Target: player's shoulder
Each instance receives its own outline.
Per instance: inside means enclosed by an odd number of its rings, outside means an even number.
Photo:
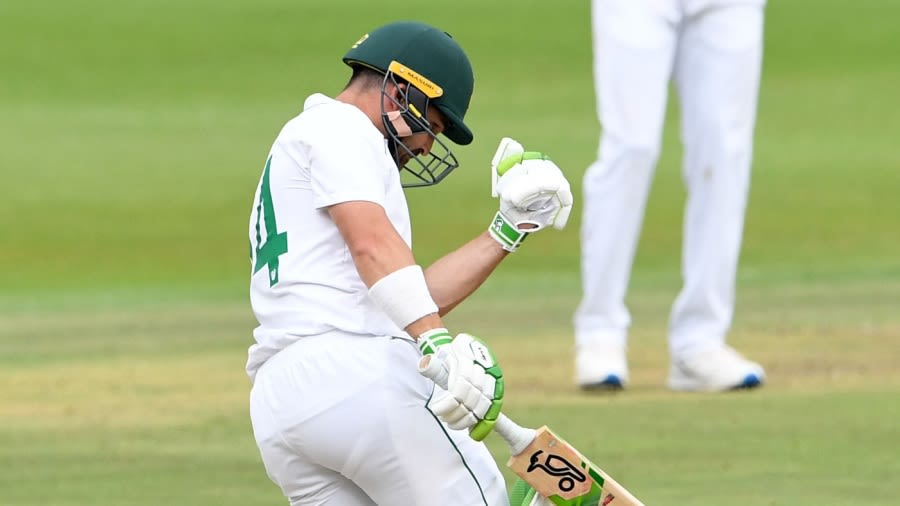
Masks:
[[[358,108],[354,106],[317,93],[310,96],[304,101],[303,111],[292,121],[299,130],[310,135],[319,136],[340,135],[344,136],[351,135],[371,135],[377,132],[374,126],[367,116]]]
[[[314,93],[306,98],[303,105],[303,114],[308,116],[327,115],[337,115],[347,117],[352,117],[357,115],[361,115],[361,111],[356,107],[320,93]]]
[[[327,158],[332,158],[337,153],[353,153],[361,157],[371,156],[384,150],[384,137],[365,113],[354,105],[344,103],[320,94],[315,94],[306,99],[303,111],[284,125],[275,142],[285,149],[294,151],[300,155],[312,158],[322,158],[322,153],[328,153]]]

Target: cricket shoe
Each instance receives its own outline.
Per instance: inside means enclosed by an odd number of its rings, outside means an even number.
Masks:
[[[717,347],[688,355],[672,357],[668,382],[669,389],[684,391],[720,391],[755,388],[763,384],[765,380],[765,373],[762,367],[757,363],[747,360],[732,348],[726,345]]]
[[[624,388],[628,381],[628,372],[625,347],[612,345],[602,346],[594,345],[590,346],[577,346],[575,362],[576,370],[576,380],[579,387],[585,390],[619,390]]]

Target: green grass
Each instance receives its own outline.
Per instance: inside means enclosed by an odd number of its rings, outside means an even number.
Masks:
[[[476,90],[468,120],[477,136],[473,145],[456,151],[464,166],[437,188],[409,192],[417,256],[426,263],[483,229],[496,204],[489,196],[486,162],[504,134],[551,153],[570,177],[580,197],[580,174],[594,157],[599,129],[594,114],[588,2],[483,2],[464,0],[411,7],[408,2],[168,1],[0,2],[0,170],[0,496],[3,506],[284,504],[262,469],[250,432],[243,365],[253,322],[247,302],[246,221],[259,172],[273,137],[311,91],[337,92],[349,75],[339,60],[348,45],[375,24],[398,18],[419,18],[445,27],[470,51],[476,73]],[[653,187],[629,298],[635,321],[630,343],[633,386],[622,395],[581,395],[571,382],[571,314],[578,300],[578,208],[567,230],[532,239],[477,294],[447,319],[454,329],[478,333],[495,344],[509,378],[509,413],[524,423],[554,427],[650,505],[746,505],[894,504],[900,385],[900,198],[900,155],[895,138],[900,127],[899,76],[894,65],[900,4],[879,0],[784,0],[769,3],[753,180],[739,280],[738,311],[730,341],[767,366],[771,383],[759,392],[723,395],[678,395],[665,390],[665,318],[677,289],[682,206],[676,103],[671,104],[657,179]],[[507,455],[496,437],[489,442],[501,464]]]
[[[452,318],[455,327],[483,329],[507,364],[508,412],[524,424],[553,426],[649,504],[745,504],[800,505],[833,504],[834,498],[847,497],[868,504],[892,504],[892,478],[900,469],[891,449],[900,435],[898,416],[900,326],[888,297],[900,289],[898,282],[845,283],[843,294],[828,293],[821,286],[774,285],[745,289],[744,314],[732,339],[767,365],[772,383],[759,392],[707,396],[671,393],[662,387],[666,370],[661,312],[666,307],[666,290],[642,290],[634,313],[648,316],[632,335],[633,386],[625,394],[585,396],[571,386],[569,339],[563,321],[574,299],[570,292],[548,302],[539,294],[510,298],[532,283],[495,283]],[[247,383],[241,369],[252,319],[243,303],[201,304],[186,302],[181,306],[10,314],[0,319],[0,325],[18,339],[4,341],[0,443],[0,461],[12,463],[0,476],[5,505],[152,504],[281,504],[276,489],[265,478],[252,441],[246,410]],[[495,437],[489,443],[502,463],[506,450]],[[533,329],[525,335],[512,334],[500,321],[513,322],[512,329]],[[535,315],[520,309],[541,306],[543,311]]]

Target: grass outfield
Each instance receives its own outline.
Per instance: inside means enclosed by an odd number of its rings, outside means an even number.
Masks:
[[[448,29],[472,55],[477,87],[469,119],[477,139],[457,152],[464,166],[436,189],[410,191],[417,256],[426,263],[484,228],[496,204],[489,197],[486,163],[503,134],[551,153],[580,189],[580,173],[595,155],[597,130],[592,92],[588,1],[458,1],[410,10],[408,1],[89,1],[0,2],[0,170],[0,505],[18,506],[284,504],[259,462],[246,413],[247,382],[242,371],[253,322],[246,299],[246,220],[259,172],[275,133],[312,91],[336,92],[349,75],[339,60],[346,47],[372,25],[397,18],[417,17]],[[723,395],[681,395],[666,391],[665,318],[678,286],[682,190],[678,170],[677,106],[672,108],[629,297],[635,320],[631,342],[633,387],[619,395],[582,395],[571,385],[571,315],[578,298],[578,209],[567,230],[534,237],[480,292],[447,319],[453,328],[481,334],[495,345],[508,375],[509,413],[524,423],[552,425],[649,505],[749,505],[895,504],[900,383],[900,173],[896,134],[900,129],[900,77],[894,63],[900,5],[882,0],[779,0],[769,6],[754,174],[739,281],[738,312],[730,341],[766,366],[772,380],[762,391]],[[505,448],[493,436],[489,442],[500,463],[506,460]]]

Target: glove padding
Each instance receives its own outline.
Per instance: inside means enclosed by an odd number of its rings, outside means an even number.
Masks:
[[[561,230],[566,225],[573,205],[573,198],[570,185],[558,166],[545,155],[538,152],[526,152],[521,144],[506,136],[501,141],[491,161],[492,196],[500,198],[500,207],[488,228],[491,237],[509,252],[515,252],[529,234],[550,226]]]
[[[497,170],[499,177],[496,188],[500,201],[500,212],[507,221],[520,231],[535,232],[550,226],[560,230],[564,228],[571,212],[573,200],[570,184],[558,166],[543,154],[535,152],[524,152],[505,157],[499,164]]]
[[[435,355],[442,367],[446,368],[447,380],[446,392],[431,403],[432,412],[448,425],[453,430],[469,429],[471,438],[482,441],[492,430],[501,411],[504,392],[504,384],[501,370],[493,354],[486,344],[471,335],[465,333],[457,335],[449,344],[438,347]],[[421,369],[422,374],[430,378],[435,377]]]

